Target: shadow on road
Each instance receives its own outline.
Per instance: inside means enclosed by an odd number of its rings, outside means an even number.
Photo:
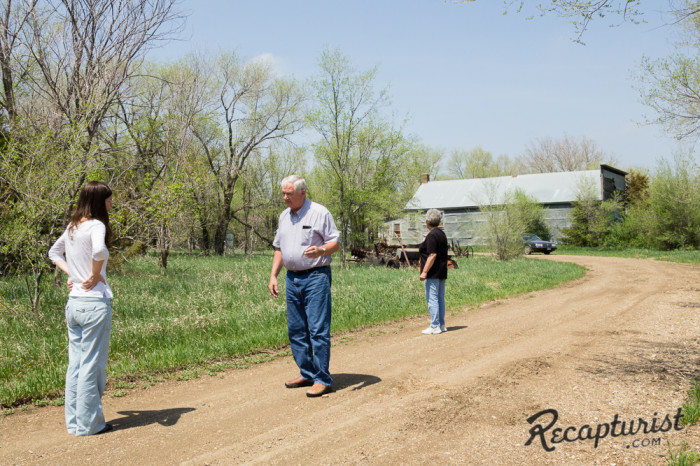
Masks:
[[[144,426],[157,423],[163,426],[172,426],[176,424],[182,415],[195,410],[194,408],[174,408],[170,409],[150,411],[120,411],[117,413],[123,415],[123,417],[114,419],[109,421],[115,429],[125,429]]]
[[[340,374],[333,374],[333,389],[337,391],[352,387],[352,391],[358,390],[377,383],[381,381],[381,378],[375,376],[363,374],[352,374],[342,373]]]
[[[465,325],[466,326],[451,326],[447,327],[447,330],[448,332],[460,330],[467,328],[469,327]]]

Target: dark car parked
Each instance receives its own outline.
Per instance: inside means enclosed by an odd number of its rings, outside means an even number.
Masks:
[[[531,234],[523,234],[522,236],[523,242],[525,246],[525,250],[526,254],[530,254],[534,252],[541,252],[545,254],[549,254],[558,248],[554,242],[547,241],[540,239],[537,235]]]

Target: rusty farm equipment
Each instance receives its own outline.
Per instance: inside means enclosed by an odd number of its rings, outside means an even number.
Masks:
[[[352,256],[350,260],[355,262],[372,265],[384,265],[390,268],[397,269],[401,267],[419,267],[420,255],[418,245],[410,245],[407,247],[399,240],[399,246],[389,245],[381,241],[374,244],[374,250],[369,250],[357,248],[351,250]],[[455,269],[459,267],[454,259],[455,255],[451,249],[448,253],[448,269]]]

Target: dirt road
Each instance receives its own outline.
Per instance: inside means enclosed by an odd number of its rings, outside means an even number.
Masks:
[[[147,390],[134,389],[125,398],[104,397],[106,417],[116,426],[110,434],[79,439],[65,433],[62,407],[46,407],[0,419],[0,464],[74,464],[119,462],[123,464],[279,464],[333,464],[346,463],[397,464],[664,464],[669,442],[675,447],[686,441],[691,448],[700,449],[700,426],[681,428],[674,418],[684,399],[690,377],[700,377],[700,267],[647,260],[588,257],[554,256],[540,259],[576,262],[589,268],[585,278],[554,289],[489,304],[467,312],[448,308],[447,334],[422,336],[428,318],[407,320],[336,338],[331,364],[336,392],[319,399],[307,399],[303,389],[285,389],[281,382],[297,374],[290,356],[242,370],[232,370],[219,377],[204,376],[190,381],[160,383]]]

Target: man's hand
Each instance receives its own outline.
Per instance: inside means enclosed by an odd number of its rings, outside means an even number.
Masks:
[[[428,273],[424,272],[420,274],[420,281],[425,281],[427,278],[427,274]]]
[[[304,251],[304,255],[308,258],[317,258],[323,256],[324,252],[320,247],[315,246],[311,246]]]
[[[100,274],[96,275],[92,275],[86,280],[82,283],[81,287],[85,290],[91,290],[100,282],[102,282],[106,284],[106,279],[105,281],[104,277]]]
[[[67,285],[69,290],[69,294],[71,290],[72,292],[73,284],[70,279],[69,277],[67,280]]]
[[[275,276],[271,276],[270,279],[268,287],[271,295],[276,298],[278,298],[279,297],[278,286],[277,278]]]

